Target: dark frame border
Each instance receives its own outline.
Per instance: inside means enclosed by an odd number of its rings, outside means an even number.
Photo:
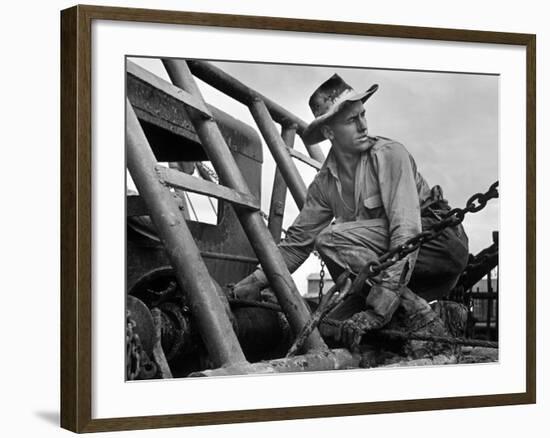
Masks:
[[[536,143],[536,35],[527,34],[373,24],[266,17],[78,5],[61,11],[61,426],[75,432],[90,432],[265,421],[419,411],[536,403]],[[387,37],[518,45],[526,47],[526,142],[527,162],[526,257],[526,312],[526,392],[507,394],[313,406],[152,416],[91,419],[91,348],[92,344],[91,321],[91,173],[91,20],[110,20],[276,30]]]

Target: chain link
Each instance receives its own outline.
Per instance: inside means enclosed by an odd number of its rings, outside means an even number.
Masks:
[[[126,334],[126,376],[128,380],[147,379],[157,376],[158,368],[155,362],[151,361],[146,351],[143,349],[139,335],[133,331],[135,330],[137,324],[131,317],[130,311],[127,311]]]
[[[320,261],[320,270],[319,274],[320,278],[319,280],[318,297],[318,303],[321,303],[323,296],[324,281],[325,273],[325,263],[321,258]]]
[[[498,188],[499,182],[495,181],[485,193],[476,193],[469,198],[464,208],[456,208],[452,209],[442,216],[441,221],[432,225],[430,229],[423,231],[405,242],[399,246],[390,250],[379,258],[368,263],[357,278],[352,290],[355,292],[355,288],[358,287],[358,283],[364,283],[367,279],[372,278],[418,249],[425,243],[435,239],[441,235],[447,228],[456,226],[462,223],[467,213],[473,213],[478,212],[484,208],[489,200],[499,197]],[[218,177],[214,170],[202,162],[197,162],[197,166],[201,166],[214,180],[219,181]],[[319,288],[319,299],[322,299],[322,292],[324,285],[324,263],[321,259],[321,266]],[[260,216],[267,221],[270,217],[264,212],[260,211]],[[286,235],[286,230],[281,231]]]
[[[126,375],[128,380],[136,380],[140,372],[141,365],[142,347],[140,339],[138,334],[133,332],[136,326],[136,322],[132,319],[129,311],[127,311],[126,326]]]
[[[441,235],[447,228],[456,226],[462,223],[467,213],[473,213],[482,210],[490,199],[498,198],[498,181],[491,185],[487,192],[483,193],[477,193],[469,198],[464,208],[454,208],[442,216],[442,220],[434,225],[429,229],[418,234],[397,247],[389,251],[383,255],[377,260],[369,262],[363,270],[362,281],[375,276],[406,256],[420,248],[425,243],[435,239]]]
[[[498,181],[491,185],[487,193],[472,196],[463,209],[457,208],[451,210],[442,216],[442,220],[434,225],[429,229],[424,231],[409,239],[398,247],[392,249],[376,260],[372,260],[365,265],[359,274],[355,278],[348,288],[350,274],[349,270],[345,271],[339,276],[331,290],[327,293],[328,299],[321,303],[295,340],[287,356],[292,356],[300,349],[309,335],[318,325],[328,313],[349,296],[360,292],[363,288],[366,281],[380,273],[398,261],[420,248],[422,244],[438,237],[448,227],[459,225],[464,219],[466,213],[478,211],[485,207],[489,199],[498,197]],[[342,291],[336,296],[336,289]]]

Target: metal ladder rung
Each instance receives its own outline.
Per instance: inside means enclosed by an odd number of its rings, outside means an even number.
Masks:
[[[197,77],[206,83],[247,106],[249,106],[251,101],[258,98],[264,101],[271,115],[276,122],[284,126],[291,124],[295,125],[298,134],[302,135],[308,124],[274,101],[247,86],[243,83],[209,62],[197,60],[188,60],[187,62],[192,73]],[[318,161],[323,162],[325,158],[318,143],[313,145],[305,145],[310,155]]]
[[[284,260],[263,220],[258,211],[246,211],[242,209],[236,209],[237,216],[263,268],[267,278],[294,332],[299,333],[307,322],[310,316],[309,308],[301,296],[288,269]],[[232,189],[252,196],[249,188],[233,156],[214,119],[201,117],[197,114],[189,114],[192,122],[211,163],[223,182]],[[174,84],[191,93],[196,99],[204,101],[200,90],[185,60],[161,59],[171,80]],[[318,331],[314,331],[307,340],[305,346],[306,350],[325,350],[327,347]],[[306,188],[303,182],[295,172],[295,183],[290,190],[294,189],[299,198],[305,198]],[[252,113],[264,118],[265,105],[261,102],[252,102],[251,109]],[[267,128],[272,135],[273,124],[267,123]],[[286,146],[280,136],[275,132],[284,149]],[[292,159],[287,152],[286,159],[292,163]]]
[[[299,209],[303,207],[306,198],[307,188],[290,155],[289,149],[279,133],[264,101],[260,99],[256,99],[250,104],[249,109],[278,167],[281,172],[292,195]]]
[[[218,366],[243,363],[246,359],[229,318],[229,306],[226,298],[210,275],[199,249],[182,215],[177,202],[167,186],[159,183],[159,176],[156,170],[158,164],[130,101],[126,98],[126,141],[127,167],[139,193],[146,205],[176,276],[180,287],[184,288],[190,301],[190,307],[194,309],[200,332],[211,360]]]
[[[164,167],[159,165],[155,169],[160,181],[168,186],[181,189],[187,191],[213,197],[227,201],[235,205],[254,211],[260,211],[260,206],[258,200],[253,196],[229,188],[215,183],[186,174],[178,170]]]
[[[190,107],[199,112],[202,117],[210,118],[211,115],[208,109],[203,105],[202,101],[196,98],[191,94],[184,90],[165,81],[141,67],[131,61],[127,61],[127,73],[132,75],[162,92],[184,104],[186,107]]]
[[[294,149],[287,146],[287,149],[289,153],[292,157],[297,159],[302,162],[309,165],[317,170],[320,170],[323,164],[317,160],[310,157]]]

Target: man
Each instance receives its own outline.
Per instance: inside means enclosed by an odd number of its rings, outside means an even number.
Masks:
[[[318,88],[310,98],[309,104],[315,118],[302,135],[305,143],[312,144],[328,138],[332,145],[329,155],[308,190],[305,204],[279,248],[290,271],[294,272],[315,248],[334,279],[346,269],[356,274],[370,261],[378,258],[389,250],[398,246],[439,220],[439,216],[449,208],[438,186],[431,189],[418,171],[414,160],[403,145],[386,137],[369,137],[364,104],[379,88],[375,84],[363,93],[357,93],[336,74]],[[396,314],[408,330],[421,328],[433,322],[437,318],[423,297],[429,300],[445,298],[456,283],[467,262],[468,256],[467,238],[460,224],[446,231],[438,238],[389,267],[365,285],[366,297],[355,297],[334,310],[330,317],[347,320],[345,326],[361,331],[378,329],[386,326]],[[235,286],[234,293],[238,297],[257,298],[260,290],[267,286],[266,275],[259,269]]]

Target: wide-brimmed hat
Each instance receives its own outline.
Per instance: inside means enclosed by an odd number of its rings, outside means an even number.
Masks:
[[[378,90],[378,84],[374,84],[366,91],[358,93],[337,74],[335,74],[318,87],[311,96],[309,100],[309,105],[315,117],[315,118],[305,129],[302,137],[305,144],[309,145],[323,141],[325,139],[320,128],[326,121],[340,110],[344,102],[362,101],[363,103],[373,95]]]

